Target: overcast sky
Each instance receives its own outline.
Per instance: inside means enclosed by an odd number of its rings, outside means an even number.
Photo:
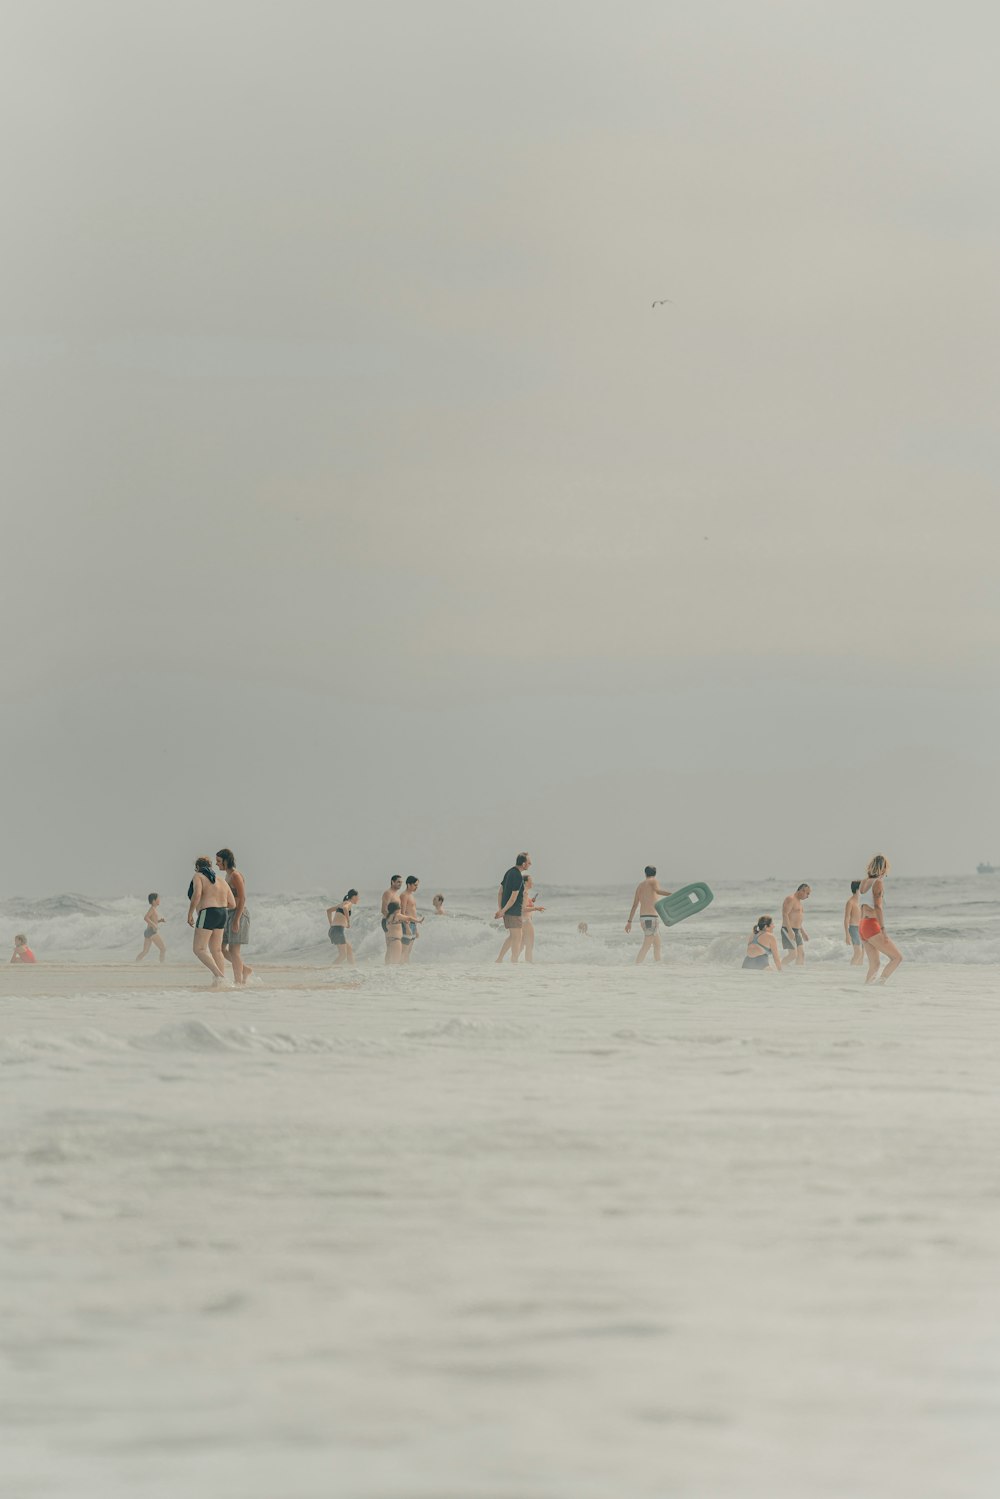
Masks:
[[[790,0],[479,3],[475,0],[8,0],[0,72],[5,224],[0,329],[5,510],[3,626],[7,810],[0,893],[136,892],[184,885],[192,857],[230,843],[259,889],[367,886],[400,869],[441,887],[492,882],[522,846],[545,882],[628,880],[651,858],[670,879],[851,874],[883,848],[899,873],[963,872],[1000,851],[997,786],[1000,162],[999,16],[991,5]]]

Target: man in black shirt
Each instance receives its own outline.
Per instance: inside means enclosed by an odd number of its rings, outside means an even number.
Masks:
[[[496,962],[501,963],[509,950],[512,963],[516,963],[520,955],[523,940],[522,915],[525,874],[532,864],[528,853],[519,853],[514,866],[505,873],[498,892],[497,909],[495,919],[503,919],[507,935]]]

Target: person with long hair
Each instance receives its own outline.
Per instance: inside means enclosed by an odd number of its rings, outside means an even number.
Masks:
[[[327,908],[330,942],[338,948],[336,964],[353,964],[355,960],[350,938],[351,911],[359,899],[359,892],[351,887],[340,904]]]
[[[884,904],[884,882],[890,870],[890,863],[884,855],[876,854],[869,863],[865,877],[860,884],[860,896],[871,895],[871,902],[862,902],[859,933],[869,964],[865,983],[886,982],[903,960],[901,953],[885,932]],[[880,972],[880,959],[883,954],[890,960]]]
[[[533,962],[534,937],[533,915],[544,911],[545,907],[536,903],[533,892],[534,886],[533,878],[529,875],[525,877],[524,886],[525,899],[522,907],[523,923],[523,935],[522,954],[526,962]]]
[[[768,915],[761,915],[755,923],[751,937],[748,939],[746,951],[742,964],[744,970],[768,970],[772,957],[775,968],[780,972],[784,971],[777,940],[773,931],[773,918]]]
[[[386,944],[385,964],[390,965],[400,964],[403,960],[402,954],[403,940],[406,924],[402,914],[401,901],[391,900],[387,903],[384,921]]]

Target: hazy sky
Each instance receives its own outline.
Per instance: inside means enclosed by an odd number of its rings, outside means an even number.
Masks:
[[[627,3],[328,0],[8,0],[0,67],[5,222],[0,337],[6,511],[3,601],[7,810],[0,892],[137,892],[183,885],[193,855],[230,843],[260,889],[369,886],[397,868],[441,887],[492,882],[520,846],[531,848],[540,882],[630,879],[649,858],[670,878],[852,874],[880,847],[900,873],[961,872],[1000,852],[998,777],[1000,266],[1000,16],[987,4],[631,0]]]

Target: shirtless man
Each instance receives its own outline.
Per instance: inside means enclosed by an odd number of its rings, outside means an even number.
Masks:
[[[851,894],[845,905],[844,922],[845,944],[853,948],[853,952],[851,966],[861,966],[864,959],[864,952],[859,932],[861,917],[861,904],[858,893],[860,889],[861,881],[851,881]]]
[[[381,926],[386,939],[387,955],[387,962],[390,942],[390,935],[388,931],[387,914],[390,902],[402,903],[400,893],[404,878],[398,874],[394,874],[390,880],[389,886],[381,895]],[[399,934],[398,930],[394,933],[394,937],[398,938]]]
[[[788,895],[783,902],[781,936],[782,950],[788,955],[783,960],[783,967],[792,962],[792,953],[795,963],[803,967],[805,963],[804,943],[810,939],[802,924],[803,918],[802,902],[811,895],[811,887],[804,882],[799,885],[794,893]]]
[[[253,969],[242,961],[242,947],[249,942],[250,919],[246,904],[245,879],[235,866],[235,856],[229,848],[217,850],[216,865],[222,872],[234,895],[235,905],[227,917],[222,944],[222,957],[232,964],[234,981],[237,986],[242,987],[253,973]]]
[[[673,893],[659,887],[656,866],[644,866],[645,879],[637,886],[625,930],[627,934],[631,932],[633,920],[638,908],[643,934],[643,941],[635,964],[641,964],[652,946],[655,961],[661,961],[660,918],[656,908],[656,900]]]
[[[227,912],[235,907],[235,897],[226,880],[217,880],[210,858],[201,855],[195,862],[195,874],[189,886],[188,925],[194,928],[193,953],[213,974],[212,989],[222,988],[225,978],[224,961],[222,957],[222,939]]]
[[[416,892],[419,887],[419,878],[412,875],[406,878],[405,889],[401,903],[401,915],[403,923],[401,960],[404,964],[410,961],[414,943],[418,938],[417,926],[423,922],[424,918],[417,915]]]

